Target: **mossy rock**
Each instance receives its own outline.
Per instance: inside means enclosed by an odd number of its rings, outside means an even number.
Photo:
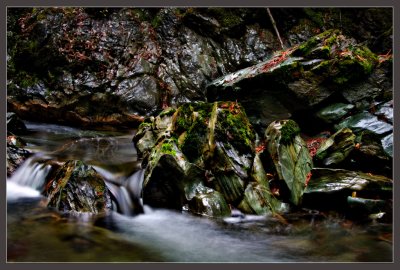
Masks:
[[[54,176],[50,179],[50,183],[46,192],[48,197],[48,206],[53,207],[61,211],[70,212],[68,211],[87,212],[97,214],[112,208],[112,206],[109,192],[104,180],[100,174],[98,174],[96,170],[80,161],[68,161],[51,175]]]
[[[276,170],[279,179],[284,181],[290,191],[290,196],[289,200],[295,205],[299,205],[302,199],[302,195],[307,184],[306,183],[309,177],[309,174],[313,166],[312,159],[305,143],[299,135],[300,130],[297,124],[292,120],[279,120],[270,124],[265,133],[265,139],[268,143],[267,148],[270,154]]]

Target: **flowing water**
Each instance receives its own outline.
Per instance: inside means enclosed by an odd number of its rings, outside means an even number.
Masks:
[[[12,262],[201,262],[348,262],[370,261],[391,262],[393,257],[391,238],[392,226],[387,224],[357,224],[344,219],[337,215],[325,215],[312,211],[305,216],[292,216],[287,223],[270,216],[237,215],[224,219],[211,219],[192,215],[184,211],[180,212],[160,209],[153,209],[145,205],[143,209],[137,209],[137,205],[141,205],[140,194],[144,171],[140,167],[140,162],[132,142],[133,132],[103,132],[82,130],[74,128],[48,124],[26,123],[31,133],[22,138],[28,143],[27,148],[36,154],[27,160],[7,182],[7,261]],[[84,214],[65,215],[47,208],[45,198],[40,195],[47,174],[50,168],[48,161],[64,161],[70,159],[79,159],[93,166],[105,179],[114,199],[114,211],[104,215],[95,216]],[[144,214],[135,215],[143,210]]]

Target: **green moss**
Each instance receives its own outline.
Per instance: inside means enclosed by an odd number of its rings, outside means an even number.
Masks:
[[[175,125],[175,129],[174,133],[178,138],[183,132],[187,132],[185,136],[182,143],[178,145],[178,146],[191,163],[195,161],[201,156],[203,150],[203,146],[206,142],[206,138],[208,125],[208,120],[210,116],[212,108],[212,104],[207,103],[203,102],[197,102],[199,103],[185,104],[181,105],[177,112],[176,120]]]
[[[200,157],[202,153],[203,147],[202,147],[206,141],[207,126],[206,125],[201,119],[197,119],[190,128],[187,132],[186,136],[181,147],[182,153],[187,157],[190,162],[194,162],[195,161]]]
[[[253,151],[253,144],[255,137],[254,132],[250,123],[247,118],[245,113],[242,107],[235,102],[228,103],[224,102],[219,103],[230,106],[234,105],[233,111],[228,108],[220,109],[218,116],[217,126],[216,131],[216,138],[220,141],[227,142],[233,146],[241,152],[249,152]]]
[[[161,117],[166,116],[170,116],[174,114],[176,110],[177,109],[172,108],[168,108],[164,110],[158,115]]]
[[[296,122],[292,120],[287,120],[287,122],[282,126],[281,131],[281,136],[280,143],[284,145],[287,145],[291,143],[295,137],[296,136],[300,133],[300,129]]]
[[[161,146],[161,152],[165,154],[176,155],[176,151],[173,148],[173,140],[166,140],[166,142],[165,140]]]
[[[138,129],[143,129],[148,128],[152,126],[152,123],[147,122],[143,122],[139,125]]]

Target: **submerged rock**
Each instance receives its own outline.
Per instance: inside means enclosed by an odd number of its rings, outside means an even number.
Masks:
[[[54,172],[50,176],[47,186],[46,194],[48,197],[48,206],[53,207],[61,211],[67,211],[88,212],[96,214],[100,213],[112,208],[112,205],[109,192],[101,175],[96,172],[92,167],[87,165],[80,161],[68,161]]]
[[[302,195],[307,184],[306,183],[309,177],[310,172],[313,166],[312,160],[306,144],[300,136],[300,130],[297,124],[292,120],[282,120],[271,123],[267,129],[265,135],[266,140],[268,143],[268,150],[274,163],[279,179],[285,181],[286,184],[291,194],[290,200],[293,204],[298,205],[301,203]]]

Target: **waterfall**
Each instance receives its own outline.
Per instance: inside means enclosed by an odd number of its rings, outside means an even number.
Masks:
[[[130,216],[142,213],[144,213],[143,207],[143,203],[141,197],[143,180],[144,178],[144,170],[140,169],[131,175],[127,177],[116,176],[108,171],[96,166],[94,166],[97,172],[99,172],[106,180],[106,185],[110,192],[114,205],[114,209],[118,212],[125,215]]]
[[[40,196],[40,194],[43,190],[46,178],[51,169],[51,165],[45,164],[38,156],[34,156],[27,159],[15,172],[7,181],[7,200],[12,200],[24,197],[35,197]]]

